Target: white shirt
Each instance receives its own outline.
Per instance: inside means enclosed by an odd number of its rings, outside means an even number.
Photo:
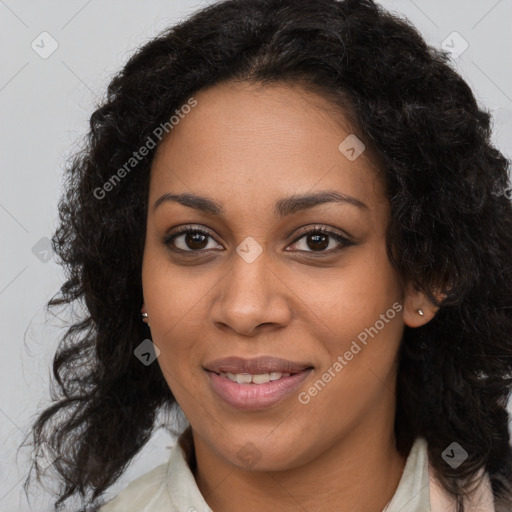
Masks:
[[[181,446],[177,442],[171,449],[169,461],[155,468],[133,481],[113,499],[100,508],[100,512],[213,512],[199,491],[193,475],[185,459]],[[394,495],[382,512],[431,512],[429,490],[429,473],[427,451],[427,444],[424,438],[418,437],[415,441],[408,456],[402,476]]]

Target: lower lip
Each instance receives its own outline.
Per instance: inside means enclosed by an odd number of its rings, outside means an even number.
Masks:
[[[207,370],[212,388],[217,394],[221,398],[228,404],[236,409],[247,410],[261,410],[272,406],[283,400],[295,392],[312,371],[310,368],[275,381],[271,381],[263,384],[239,384],[227,378]]]

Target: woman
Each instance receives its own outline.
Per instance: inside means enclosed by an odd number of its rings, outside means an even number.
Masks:
[[[468,85],[447,65],[448,56],[428,46],[413,27],[368,0],[225,0],[206,8],[144,45],[111,82],[105,103],[93,113],[87,148],[72,162],[54,245],[70,275],[50,307],[81,301],[88,315],[69,329],[53,365],[63,398],[40,416],[34,427],[34,444],[48,443],[58,455],[52,465],[64,482],[56,509],[77,492],[93,506],[150,438],[158,411],[172,411],[177,404],[190,424],[171,451],[169,462],[150,471],[100,508],[101,512],[136,511],[328,510],[382,512],[512,510],[512,459],[506,406],[512,385],[512,217],[506,159],[490,142],[490,115],[478,106]]]

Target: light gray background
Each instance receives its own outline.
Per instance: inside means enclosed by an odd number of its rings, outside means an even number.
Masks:
[[[56,225],[57,204],[61,190],[62,168],[86,132],[96,100],[102,97],[108,82],[137,47],[169,25],[187,16],[199,7],[214,1],[182,0],[129,1],[125,0],[76,0],[47,1],[0,0],[0,178],[0,229],[2,241],[0,251],[0,308],[3,334],[0,366],[0,511],[16,512],[52,510],[48,494],[37,491],[30,508],[21,490],[27,467],[28,449],[23,449],[16,459],[16,450],[38,412],[49,403],[48,391],[51,361],[62,330],[55,327],[58,322],[45,314],[44,307],[48,299],[56,293],[63,279],[62,272],[52,259],[45,263],[44,238],[50,237]],[[512,0],[381,0],[384,6],[409,18],[420,30],[429,43],[438,46],[455,30],[469,43],[468,49],[453,62],[469,83],[480,102],[492,111],[494,116],[493,142],[508,158],[512,158],[512,80],[510,22],[512,18]],[[109,493],[113,496],[139,475],[166,461],[173,438],[160,430]],[[30,46],[45,30],[58,42],[58,49],[45,60]]]

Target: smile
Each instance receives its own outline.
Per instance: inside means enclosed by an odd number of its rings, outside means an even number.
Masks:
[[[296,373],[280,372],[273,372],[257,374],[222,372],[218,373],[206,370],[210,386],[214,394],[223,406],[227,405],[231,408],[244,411],[255,411],[267,409],[278,404],[291,396],[295,396],[300,390],[303,383],[314,370],[310,367]]]
[[[248,373],[240,373],[236,374],[225,372],[221,372],[220,375],[230,380],[239,384],[254,384],[259,385],[267,383],[271,381],[277,381],[283,378],[289,377],[290,373],[275,372],[258,374],[252,375]]]

